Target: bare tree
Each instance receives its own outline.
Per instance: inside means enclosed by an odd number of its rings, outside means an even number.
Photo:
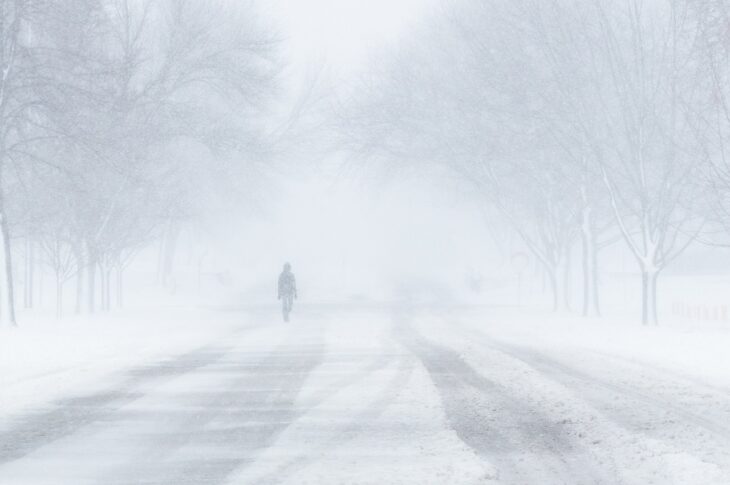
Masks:
[[[202,3],[186,0],[10,0],[0,2],[0,66],[0,227],[4,250],[4,277],[8,302],[3,307],[14,325],[12,233],[23,234],[27,241],[40,241],[60,282],[76,274],[77,312],[85,295],[88,310],[95,310],[97,279],[101,271],[103,306],[108,309],[111,298],[111,272],[116,270],[117,294],[121,303],[122,272],[138,249],[162,234],[171,221],[183,221],[203,209],[202,184],[222,183],[251,175],[249,161],[262,152],[268,103],[275,91],[279,66],[276,56],[277,40],[257,18],[253,2],[233,5],[226,1]],[[221,159],[214,171],[204,160]]]
[[[64,234],[66,228],[58,227],[56,233],[49,234],[45,234],[41,241],[41,247],[43,251],[47,265],[53,270],[55,277],[56,301],[56,317],[59,318],[63,315],[63,289],[65,284],[75,273],[75,264],[73,248]]]
[[[700,93],[690,111],[690,118],[695,134],[695,142],[694,146],[704,162],[702,176],[698,183],[708,195],[704,212],[707,216],[711,228],[703,237],[702,242],[713,245],[728,246],[727,236],[730,232],[730,161],[727,154],[730,143],[730,12],[726,2],[711,0],[706,2],[696,2],[691,4],[693,17],[699,25],[697,73],[694,84]]]
[[[576,169],[570,157],[579,158],[572,145],[569,151],[564,145],[573,141],[559,130],[575,135],[565,119],[559,119],[559,103],[566,101],[550,90],[549,71],[540,57],[539,34],[530,31],[524,16],[530,14],[527,2],[497,3],[466,2],[463,8],[451,13],[448,24],[441,23],[426,31],[394,61],[392,66],[368,89],[365,102],[355,102],[355,116],[350,115],[348,136],[357,140],[361,152],[375,152],[397,163],[408,162],[421,171],[424,161],[444,167],[472,186],[480,203],[497,209],[541,264],[550,281],[555,309],[570,306],[568,284],[571,249],[579,233],[581,218],[585,232],[594,229],[588,191],[581,189],[574,174],[588,172],[582,168]],[[586,298],[590,295],[597,310],[597,291],[586,289]],[[595,250],[584,270],[594,268]],[[592,248],[596,238],[589,233]]]
[[[240,17],[241,12],[223,2],[203,5],[193,1],[111,0],[100,2],[99,14],[86,19],[85,29],[65,30],[62,25],[54,33],[54,41],[71,53],[62,59],[57,82],[69,88],[49,93],[56,101],[50,119],[67,144],[58,177],[65,179],[63,193],[75,200],[76,259],[79,268],[85,268],[87,310],[95,311],[97,282],[100,277],[102,306],[109,309],[112,267],[121,272],[133,251],[162,232],[171,220],[181,220],[194,212],[196,186],[202,181],[203,165],[193,157],[180,154],[193,143],[219,154],[224,151],[252,152],[256,132],[265,124],[261,116],[276,84],[275,40],[258,22],[252,9],[245,10],[246,18]],[[82,274],[77,275],[79,296],[82,289]]]
[[[657,323],[657,279],[662,270],[693,242],[701,230],[703,222],[695,207],[697,196],[695,183],[700,165],[696,156],[688,148],[693,133],[684,108],[694,104],[693,74],[697,50],[694,42],[697,27],[690,16],[687,3],[663,1],[647,2],[633,1],[618,5],[596,1],[596,14],[599,24],[602,55],[600,61],[605,68],[598,71],[606,83],[602,88],[603,126],[609,135],[597,150],[614,214],[623,238],[640,267],[642,286],[642,320],[644,324]]]
[[[423,167],[423,162],[435,162],[473,184],[481,200],[498,209],[550,274],[556,306],[560,299],[556,273],[564,272],[575,242],[579,236],[583,255],[583,314],[599,313],[598,280],[598,251],[619,236],[636,259],[642,280],[642,322],[656,323],[656,282],[659,274],[693,242],[704,226],[697,191],[701,157],[697,156],[698,124],[691,121],[702,95],[697,82],[700,26],[691,1],[631,0],[627,2],[559,0],[529,0],[473,2],[468,0],[454,5],[397,57],[389,68],[379,70],[364,100],[355,101],[346,131],[360,150],[401,165]],[[717,7],[714,22],[722,18]]]
[[[29,61],[30,49],[28,33],[32,20],[31,2],[27,0],[2,0],[0,4],[0,178],[0,234],[2,241],[4,260],[4,277],[6,288],[7,300],[5,305],[8,319],[11,325],[16,325],[13,272],[10,226],[7,210],[8,198],[5,181],[8,162],[15,152],[25,141],[24,128],[32,106],[35,100],[30,86],[34,80],[32,65]]]

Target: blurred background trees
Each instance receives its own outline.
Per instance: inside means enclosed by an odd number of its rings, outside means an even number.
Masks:
[[[51,269],[56,278],[57,315],[63,312],[63,287],[75,278],[76,312],[111,309],[113,297],[121,306],[124,269],[137,251],[155,241],[162,241],[160,280],[167,285],[180,225],[199,216],[216,196],[244,185],[233,181],[249,177],[266,144],[267,110],[277,87],[278,61],[276,36],[257,16],[254,3],[200,2],[185,0],[3,0],[0,4],[0,65],[0,226],[4,245],[3,313],[14,325],[14,278],[17,259],[23,262],[24,305],[33,306],[34,277],[41,265]],[[214,170],[206,169],[213,158],[220,161]]]
[[[727,138],[728,12],[726,3],[685,0],[631,0],[626,2],[561,0],[461,1],[448,5],[399,50],[385,67],[378,66],[366,81],[367,89],[350,98],[343,109],[343,140],[353,151],[408,171],[436,165],[462,179],[484,210],[497,210],[540,264],[550,283],[554,309],[571,307],[567,279],[573,252],[580,252],[583,289],[582,314],[599,314],[599,253],[606,245],[621,240],[635,261],[641,278],[642,322],[657,323],[657,278],[690,245],[727,224]]]
[[[659,276],[694,243],[726,245],[730,217],[730,164],[726,156],[730,134],[730,23],[726,2],[689,0],[460,0],[445,4],[395,49],[383,54],[356,83],[343,86],[338,110],[329,110],[335,88],[326,85],[324,68],[310,75],[301,94],[284,98],[278,85],[282,67],[279,38],[257,15],[255,2],[179,0],[0,0],[0,231],[3,255],[0,311],[9,322],[15,323],[16,277],[20,276],[23,307],[35,306],[43,274],[53,275],[58,316],[73,304],[75,312],[107,310],[124,302],[124,274],[139,254],[154,247],[158,284],[175,291],[174,262],[186,230],[204,227],[212,217],[227,218],[231,200],[252,201],[255,186],[272,171],[273,144],[286,145],[292,158],[320,158],[329,161],[345,155],[351,166],[374,160],[391,181],[415,175],[450,183],[471,198],[503,247],[530,254],[555,310],[572,309],[589,316],[601,314],[602,257],[618,248],[635,263],[644,324],[656,323]],[[504,243],[504,227],[519,241],[518,247]],[[309,172],[315,162],[305,161],[299,173]],[[201,269],[205,249],[195,264]]]

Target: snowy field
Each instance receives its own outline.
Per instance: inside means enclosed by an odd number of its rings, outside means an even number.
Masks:
[[[20,328],[0,327],[0,408],[2,412],[0,423],[11,414],[52,400],[91,385],[99,385],[97,381],[116,378],[118,370],[177,355],[196,348],[208,341],[216,339],[245,324],[240,313],[211,312],[192,307],[188,308],[170,308],[151,312],[142,310],[116,313],[108,316],[80,317],[58,320],[52,317],[32,316],[25,318]]]
[[[0,0],[0,485],[204,485],[277,484],[730,485],[730,0],[243,0]]]
[[[657,328],[617,322],[542,315],[509,307],[459,306],[415,309],[406,305],[350,310],[324,305],[304,305],[290,324],[281,323],[274,307],[172,310],[147,320],[131,314],[114,318],[114,325],[105,320],[64,322],[63,337],[39,322],[1,336],[2,414],[0,418],[0,484],[348,483],[643,484],[730,484],[730,326],[675,321]],[[42,346],[45,352],[29,353],[28,346]]]

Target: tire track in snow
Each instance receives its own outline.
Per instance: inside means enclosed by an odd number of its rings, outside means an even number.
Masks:
[[[250,366],[236,378],[226,380],[222,389],[181,393],[173,400],[178,408],[166,411],[137,412],[130,416],[120,416],[120,421],[131,419],[137,423],[148,422],[151,428],[149,433],[138,436],[145,448],[142,456],[109,473],[99,482],[108,484],[145,483],[204,483],[208,484],[223,483],[232,472],[255,461],[257,454],[272,444],[280,434],[302,414],[295,406],[295,401],[309,373],[321,363],[325,345],[319,343],[304,345],[285,345],[273,350],[261,361]],[[153,427],[165,414],[169,417],[162,430]],[[230,376],[230,368],[222,365],[221,372]]]
[[[354,415],[347,424],[336,426],[336,430],[332,434],[336,436],[328,441],[310,446],[306,455],[299,455],[280,466],[273,472],[257,478],[255,484],[272,484],[281,483],[298,471],[317,461],[316,454],[321,454],[354,439],[356,435],[365,431],[368,424],[374,421],[386,411],[388,406],[397,398],[410,378],[413,368],[412,361],[401,360],[395,375],[389,381],[383,390],[375,395],[373,400],[362,410]],[[386,366],[376,363],[377,367],[372,369],[369,374]],[[364,379],[367,375],[361,375],[357,380]],[[354,381],[348,385],[355,385]]]
[[[700,378],[688,374],[676,372],[650,362],[645,362],[626,357],[611,354],[606,352],[594,350],[589,350],[588,353],[601,359],[602,361],[609,360],[613,362],[614,366],[622,366],[628,368],[627,371],[633,376],[639,374],[643,377],[654,381],[659,379],[664,385],[668,384],[680,391],[685,390],[691,387],[696,391],[700,391],[703,396],[715,398],[728,404],[727,413],[730,415],[730,388],[723,386],[711,384]],[[730,416],[726,418],[720,419],[719,422],[730,422]]]
[[[122,380],[117,386],[95,392],[57,400],[52,403],[49,410],[35,411],[10,418],[7,426],[0,431],[0,466],[21,458],[44,446],[70,435],[95,422],[106,418],[121,408],[144,396],[144,392],[138,389],[151,383],[164,382],[203,368],[218,361],[235,347],[228,345],[222,345],[211,343],[192,350],[145,365],[121,371]],[[261,323],[240,328],[224,338],[235,339],[267,326]]]
[[[211,364],[222,358],[232,348],[228,347],[205,346],[159,363],[135,369],[128,374],[132,377],[127,379],[117,388],[57,401],[50,410],[23,415],[12,419],[10,427],[0,433],[0,465],[20,458],[43,446],[69,435],[90,424],[107,416],[144,395],[134,389],[152,380],[174,378]]]
[[[630,397],[636,401],[668,411],[689,423],[703,428],[717,437],[730,443],[730,425],[725,421],[717,421],[684,408],[680,405],[647,392],[625,384],[619,384],[581,371],[552,359],[543,353],[527,348],[488,339],[490,347],[526,364],[554,379],[569,379],[573,382],[579,382],[581,388],[590,387],[596,387],[609,392],[605,399],[612,399],[617,396]]]
[[[726,420],[716,419],[707,414],[701,414],[667,398],[662,398],[650,389],[638,389],[624,383],[617,383],[571,367],[533,349],[497,341],[477,332],[485,344],[511,358],[523,363],[551,380],[564,386],[626,430],[660,440],[680,450],[700,455],[725,470],[730,470],[730,454],[727,450],[730,445],[730,426]]]
[[[619,483],[618,478],[599,464],[589,460],[589,455],[561,423],[551,420],[542,410],[529,406],[526,401],[502,385],[483,376],[465,362],[458,352],[448,347],[429,341],[416,332],[408,322],[401,318],[398,335],[404,345],[416,355],[429,373],[441,397],[449,423],[460,439],[478,454],[495,465],[498,471],[498,482],[506,484],[525,484],[529,483],[578,485],[585,484]]]

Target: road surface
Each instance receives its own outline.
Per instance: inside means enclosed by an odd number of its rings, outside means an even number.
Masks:
[[[730,391],[616,357],[587,352],[580,360],[537,347],[503,340],[490,331],[489,321],[479,327],[461,322],[457,311],[415,312],[401,308],[350,312],[303,309],[287,325],[271,317],[180,356],[125,370],[105,385],[14,416],[0,431],[0,484],[259,484],[278,483],[511,484],[730,483]]]

